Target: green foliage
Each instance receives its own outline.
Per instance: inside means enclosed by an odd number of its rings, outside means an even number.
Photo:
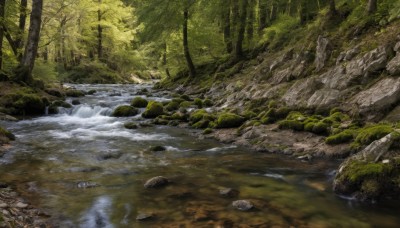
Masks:
[[[78,83],[87,83],[91,84],[102,83],[116,83],[124,81],[122,77],[115,71],[109,68],[106,64],[96,61],[84,61],[80,65],[72,67],[71,69],[64,73],[61,76],[64,81]]]
[[[242,117],[238,115],[231,113],[223,113],[219,115],[216,122],[216,128],[231,128],[240,127],[245,121],[246,120]]]
[[[148,103],[149,102],[145,99],[141,97],[135,97],[131,102],[131,106],[138,108],[143,108],[147,107]]]
[[[159,116],[164,114],[164,110],[163,105],[159,102],[154,101],[150,101],[147,106],[145,112],[142,113],[142,117],[147,118],[155,118]]]
[[[289,35],[291,31],[299,25],[299,20],[296,18],[289,15],[283,14],[281,14],[275,22],[264,30],[264,34],[262,38],[261,39],[260,43],[269,43],[272,48],[276,47],[289,39]]]
[[[56,82],[58,81],[59,77],[57,70],[57,67],[55,63],[47,61],[47,62],[44,61],[39,59],[35,61],[35,65],[33,71],[33,75],[35,79],[38,79],[47,82],[47,83]]]
[[[112,116],[117,117],[125,117],[134,116],[138,114],[139,112],[139,110],[131,106],[125,105],[124,106],[120,106],[115,109],[112,114]]]
[[[207,128],[203,131],[203,135],[207,135],[213,133],[213,129],[211,128]]]

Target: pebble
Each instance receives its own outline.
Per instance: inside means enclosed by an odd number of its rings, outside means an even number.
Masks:
[[[239,191],[231,188],[223,188],[225,189],[220,189],[219,192],[220,195],[224,197],[231,198],[237,197],[239,195]]]
[[[239,200],[232,202],[232,206],[237,209],[243,211],[248,211],[255,207],[254,206],[250,201],[246,200]]]
[[[0,208],[5,208],[9,206],[5,203],[0,203]]]
[[[22,203],[23,202],[19,202],[14,206],[17,208],[24,208],[28,207],[28,204]]]
[[[158,177],[154,177],[146,181],[146,183],[144,185],[145,188],[155,188],[164,186],[168,184],[169,182],[170,181],[166,178],[161,176],[156,176]]]
[[[141,213],[136,217],[137,222],[138,221],[143,221],[150,220],[154,218],[154,215],[153,214]]]

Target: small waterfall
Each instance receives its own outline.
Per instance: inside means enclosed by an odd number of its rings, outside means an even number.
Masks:
[[[79,106],[73,109],[70,115],[75,117],[84,118],[89,118],[99,116],[110,116],[112,113],[112,109],[107,107],[96,106],[92,107],[91,106],[81,105],[83,106]]]

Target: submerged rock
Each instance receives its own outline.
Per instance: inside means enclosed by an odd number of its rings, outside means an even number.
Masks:
[[[139,112],[139,110],[131,106],[123,105],[125,106],[120,106],[116,108],[112,114],[112,116],[117,117],[125,117],[134,116],[138,114]]]
[[[169,184],[169,180],[166,178],[162,176],[156,176],[158,177],[154,177],[146,181],[146,183],[144,185],[145,188],[157,188],[162,187]]]
[[[222,188],[224,189],[220,189],[219,192],[220,195],[227,198],[233,198],[238,196],[239,195],[239,191],[235,189],[229,188]]]
[[[80,181],[82,182],[78,182],[76,185],[77,188],[85,189],[88,188],[92,188],[100,186],[97,183],[85,181]]]
[[[160,146],[158,145],[156,146],[150,147],[150,149],[148,150],[155,152],[166,151],[166,148],[164,146]]]
[[[152,213],[139,213],[136,218],[137,221],[146,221],[151,220],[155,218],[155,215]]]
[[[254,206],[250,201],[246,200],[239,200],[232,202],[232,206],[237,209],[243,211],[248,211],[254,208]]]

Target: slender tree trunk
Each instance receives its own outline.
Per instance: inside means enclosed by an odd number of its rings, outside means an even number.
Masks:
[[[163,59],[162,63],[165,69],[165,72],[168,78],[172,78],[171,77],[167,63],[167,44],[168,43],[164,42],[164,50],[162,59]]]
[[[20,64],[20,74],[22,81],[28,83],[32,82],[32,72],[37,54],[40,35],[41,23],[42,12],[43,6],[43,0],[34,0],[32,4],[32,10],[30,18],[30,24],[28,38],[23,57]]]
[[[21,60],[23,56],[21,55],[23,54],[21,51],[24,45],[24,41],[23,39],[25,31],[26,22],[27,14],[27,9],[28,1],[26,0],[21,0],[20,5],[20,9],[19,24],[18,31],[15,42],[18,52],[19,52],[17,56],[18,60]]]
[[[0,0],[0,70],[2,70],[3,60],[3,49],[4,31],[4,22],[5,10],[5,6],[6,0]]]
[[[223,10],[223,28],[224,40],[226,48],[227,53],[231,53],[233,49],[232,39],[231,34],[231,12],[230,1],[225,2],[225,0],[224,0],[223,5],[222,12]]]
[[[329,1],[330,9],[330,14],[332,15],[336,15],[337,13],[336,7],[335,0],[331,0]]]
[[[65,70],[67,67],[67,57],[65,45],[65,27],[67,19],[66,16],[64,16],[60,23],[60,27],[61,43],[61,53],[60,57],[62,61]]]
[[[258,31],[260,35],[264,29],[268,26],[267,25],[268,11],[266,2],[263,0],[259,0],[258,5],[259,22]]]
[[[243,45],[244,35],[246,27],[247,10],[248,0],[242,0],[241,3],[240,23],[237,30],[237,38],[236,43],[234,56],[234,60],[238,60],[243,57]]]
[[[98,45],[97,50],[98,54],[98,58],[100,61],[103,57],[103,53],[102,39],[102,33],[103,29],[101,25],[102,17],[102,13],[100,7],[102,0],[99,0],[99,9],[97,13],[98,13]]]
[[[278,5],[276,1],[277,0],[273,0],[272,3],[271,11],[270,16],[270,20],[271,22],[276,20],[277,19],[278,9]]]
[[[187,64],[187,66],[189,70],[189,75],[190,77],[194,77],[196,73],[194,65],[190,54],[188,42],[188,23],[189,15],[188,10],[186,7],[184,10],[183,33],[183,40],[184,54]]]
[[[44,62],[48,62],[48,57],[49,53],[48,46],[47,44],[45,47],[45,49],[43,53],[43,58]]]
[[[236,32],[239,24],[240,14],[239,1],[241,0],[231,0],[232,13],[231,14],[232,17],[231,22],[232,23],[230,27],[231,27],[231,31],[233,31],[233,34],[231,34],[231,39],[233,42],[237,39],[237,35]],[[233,49],[232,51],[234,51]]]
[[[299,16],[300,18],[300,24],[304,25],[307,22],[308,18],[307,5],[307,1],[309,0],[302,0],[300,4]]]
[[[377,0],[369,0],[368,3],[368,5],[367,10],[368,14],[372,14],[376,12],[377,10]]]
[[[248,11],[247,28],[247,37],[248,45],[250,45],[253,39],[254,35],[254,20],[255,16],[254,14],[255,4],[255,0],[247,0],[248,2]]]

